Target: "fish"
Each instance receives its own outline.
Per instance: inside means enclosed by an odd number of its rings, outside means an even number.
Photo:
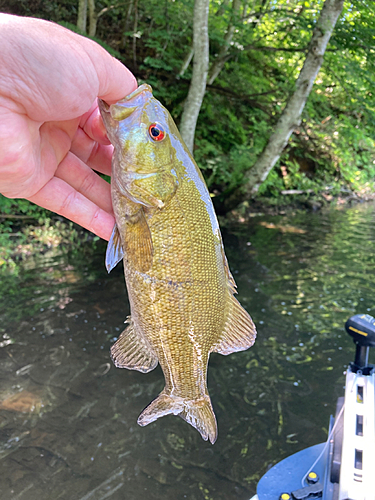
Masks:
[[[236,286],[225,255],[221,233],[210,195],[202,175],[167,109],[153,96],[151,86],[143,84],[127,96],[111,106],[99,99],[99,107],[108,137],[114,147],[111,180],[111,195],[116,222],[107,249],[105,263],[109,273],[122,259],[131,312],[125,329],[111,348],[111,357],[116,367],[148,373],[160,363],[165,379],[165,388],[142,412],[137,421],[140,426],[148,425],[160,417],[171,414],[179,416],[199,431],[203,439],[213,444],[217,438],[217,422],[207,387],[207,372],[210,353],[215,352],[225,355],[248,349],[255,341],[256,329],[251,317],[235,298]]]

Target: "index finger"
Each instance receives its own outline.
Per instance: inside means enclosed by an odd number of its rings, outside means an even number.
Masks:
[[[105,240],[109,240],[115,223],[114,217],[81,194],[63,180],[54,176],[40,191],[28,199],[30,201],[40,206],[63,216],[87,229]]]

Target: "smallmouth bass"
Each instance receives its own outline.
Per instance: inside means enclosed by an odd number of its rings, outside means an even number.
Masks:
[[[217,436],[217,424],[206,384],[208,360],[211,351],[226,355],[247,349],[254,343],[256,332],[252,319],[235,298],[236,286],[228,267],[218,223],[209,193],[199,169],[185,145],[169,112],[153,97],[151,86],[144,84],[118,103],[111,105],[99,100],[99,106],[108,136],[114,147],[112,170],[111,192],[116,222],[106,253],[106,267],[109,272],[122,258],[131,309],[128,325],[111,349],[111,357],[117,367],[136,370],[146,373],[152,370],[160,363],[165,379],[165,387],[158,397],[145,408],[138,419],[138,424],[144,426],[165,415],[172,414],[180,416],[199,431],[203,439],[215,443]]]

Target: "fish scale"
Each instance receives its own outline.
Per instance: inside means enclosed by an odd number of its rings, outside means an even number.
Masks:
[[[153,97],[151,87],[145,84],[111,107],[102,101],[99,105],[108,136],[114,146],[111,190],[116,223],[106,253],[106,265],[109,272],[122,258],[131,311],[128,325],[110,351],[116,367],[140,370],[146,374],[160,363],[165,379],[165,387],[159,396],[146,407],[138,418],[138,423],[144,426],[165,415],[172,414],[180,416],[198,430],[204,439],[214,443],[217,437],[217,425],[207,387],[207,369],[210,352],[218,352],[225,355],[249,348],[255,340],[256,330],[251,318],[234,297],[235,283],[228,267],[218,224],[209,193],[199,170],[183,141],[168,111]]]

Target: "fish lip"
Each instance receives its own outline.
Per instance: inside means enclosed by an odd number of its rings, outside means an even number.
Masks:
[[[101,113],[110,113],[110,105],[105,101],[99,98],[98,99],[98,106]]]
[[[123,98],[118,101],[119,102],[124,102],[129,101],[143,92],[147,91],[151,93],[152,95],[152,87],[148,84],[144,83],[132,92]],[[112,106],[105,101],[99,98],[98,99],[98,104],[101,111],[108,113],[110,112],[110,106]]]
[[[149,91],[152,95],[152,87],[148,84],[145,83],[141,85],[136,89],[128,95],[121,100],[120,102],[129,101],[140,94],[145,91]]]
[[[144,92],[149,92],[153,98],[151,85],[146,84],[142,84],[136,89],[128,95],[113,104],[109,104],[105,101],[99,98],[98,99],[98,106],[101,114],[106,116],[111,114],[111,107],[118,104],[125,103],[129,102]],[[134,108],[139,106],[138,105],[136,105]]]

